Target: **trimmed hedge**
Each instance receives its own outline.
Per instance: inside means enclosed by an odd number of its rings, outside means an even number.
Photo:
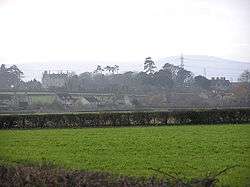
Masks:
[[[144,126],[165,125],[200,124],[217,124],[228,123],[233,124],[246,123],[250,123],[250,108],[245,109],[222,109],[204,110],[194,111],[196,110],[188,111],[148,112],[128,112],[84,113],[74,113],[52,114],[35,114],[13,115],[0,115],[0,129],[25,128],[67,128],[90,127],[121,126]]]

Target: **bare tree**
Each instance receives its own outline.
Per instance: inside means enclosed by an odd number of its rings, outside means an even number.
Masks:
[[[103,70],[104,71],[100,65],[97,65],[96,71],[95,69],[94,72],[96,74],[102,74]]]
[[[144,68],[145,72],[151,74],[151,75],[156,71],[154,69],[156,68],[155,64],[151,57],[147,57],[145,60],[144,64]]]
[[[118,65],[114,65],[115,70],[118,75],[119,67]]]
[[[116,71],[117,74],[119,70],[119,66],[117,65],[113,65],[115,66],[106,66],[104,69],[110,73],[111,71],[113,75]]]
[[[112,67],[110,66],[106,66],[104,69],[110,73],[112,71]]]

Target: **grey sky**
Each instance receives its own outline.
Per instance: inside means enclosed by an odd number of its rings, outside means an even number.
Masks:
[[[208,55],[221,57],[231,59],[250,62],[250,10],[250,0],[153,0],[43,0],[39,1],[31,0],[0,0],[0,63],[13,64],[52,62],[70,62],[74,61],[88,63],[99,61],[107,61],[123,63],[141,61],[147,56],[151,56],[157,58],[168,56],[178,55],[182,52],[186,54]]]

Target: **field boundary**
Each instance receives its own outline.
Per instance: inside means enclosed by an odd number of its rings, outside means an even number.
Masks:
[[[83,113],[72,113],[50,114],[20,114],[0,115],[0,129],[10,129],[17,128],[15,129],[28,128],[68,128],[91,127],[100,127],[111,126],[115,127],[124,126],[149,126],[172,125],[179,125],[210,124],[237,124],[250,123],[250,108],[246,109],[224,109],[202,110],[176,111],[154,112],[105,112]]]
[[[173,187],[188,187],[193,186],[206,187],[210,187],[214,186],[219,181],[217,177],[228,170],[232,169],[234,167],[229,167],[222,170],[214,175],[204,177],[200,178],[193,178],[190,180],[180,178],[174,174],[170,174],[159,170],[155,170],[156,174],[150,177],[138,177],[119,175],[100,171],[96,172],[77,170],[67,170],[59,167],[51,166],[45,163],[46,164],[32,165],[18,165],[14,166],[6,165],[0,165],[0,178],[2,186],[11,186],[15,185],[22,186],[28,185],[29,186],[92,186],[103,186],[112,187],[118,186],[125,187],[129,186],[162,187],[166,186]]]

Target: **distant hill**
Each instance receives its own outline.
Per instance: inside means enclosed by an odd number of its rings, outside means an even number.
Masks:
[[[230,80],[236,81],[241,73],[246,69],[250,69],[250,62],[242,62],[224,59],[216,57],[200,55],[184,55],[184,64],[186,69],[192,71],[196,75],[204,75],[204,67],[206,70],[206,74],[208,78],[215,77],[225,77]],[[112,65],[116,64],[120,66],[120,72],[131,71],[143,71],[143,66],[144,60],[143,62],[143,58],[141,62],[130,62],[126,63],[124,62],[119,63],[119,62],[115,63],[97,62],[65,62],[43,63],[21,64],[17,65],[24,73],[24,80],[30,80],[36,78],[37,80],[41,80],[42,74],[45,70],[50,70],[54,72],[67,71],[72,71],[78,74],[87,71],[93,71],[98,64],[105,66],[106,65]],[[169,63],[177,65],[180,65],[180,56],[171,56],[173,57],[168,57],[157,60],[156,65],[159,70],[165,63]]]
[[[250,68],[250,62],[243,62],[231,60],[224,59],[216,57],[211,56],[199,55],[184,55],[184,65],[185,69],[191,71],[196,75],[202,75],[207,74],[205,75],[209,78],[214,77],[225,77],[229,80],[231,80],[236,81],[241,73],[245,70]],[[173,57],[168,57],[160,59],[157,63],[157,67],[162,67],[165,63],[169,63],[177,65],[180,65],[180,56],[171,56]]]

